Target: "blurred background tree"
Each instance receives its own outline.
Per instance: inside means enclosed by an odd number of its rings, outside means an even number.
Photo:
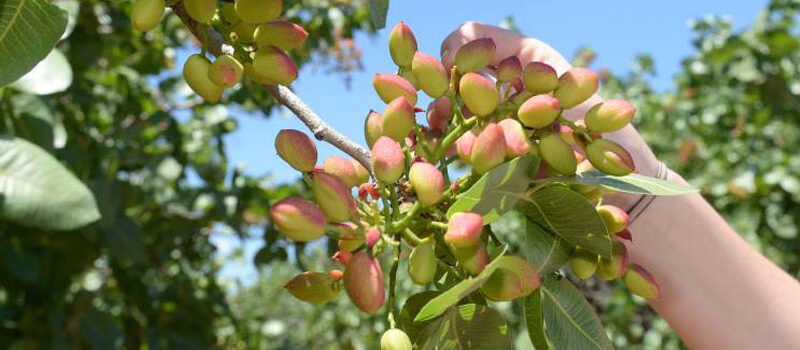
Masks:
[[[227,162],[224,136],[237,129],[238,117],[221,106],[208,106],[191,96],[174,67],[195,47],[189,34],[174,16],[168,15],[158,31],[134,32],[129,21],[130,2],[91,0],[55,0],[58,5],[70,11],[70,32],[56,48],[71,66],[70,75],[51,75],[46,85],[34,79],[0,93],[0,132],[29,140],[51,153],[93,191],[102,215],[101,221],[69,233],[38,229],[29,224],[0,221],[0,343],[19,349],[87,348],[91,349],[130,348],[245,348],[268,349],[318,348],[373,349],[384,325],[380,316],[368,317],[352,308],[345,296],[322,307],[299,303],[282,290],[283,283],[300,270],[327,270],[338,267],[328,257],[333,249],[324,242],[306,246],[284,242],[264,219],[267,205],[286,196],[307,194],[300,184],[275,185],[268,177],[251,176]],[[602,70],[602,95],[632,99],[638,108],[637,126],[666,164],[689,179],[754,247],[797,277],[800,272],[798,225],[800,221],[800,122],[800,57],[797,22],[800,1],[772,0],[752,26],[738,31],[724,18],[709,17],[693,22],[695,53],[685,59],[672,88],[660,92],[650,86],[655,64],[650,56],[639,56],[631,71],[623,74]],[[287,16],[303,24],[310,34],[305,51],[294,52],[294,61],[319,66],[348,80],[348,72],[360,67],[358,48],[352,39],[356,32],[373,33],[363,1],[287,0]],[[684,347],[665,322],[620,287],[589,281],[581,284],[597,308],[616,346],[655,349]],[[230,288],[218,284],[222,261],[217,260],[211,234],[228,231],[242,239],[263,239],[265,245],[255,257],[260,273],[253,287]],[[228,98],[234,107],[268,116],[273,102],[262,89],[246,84]],[[590,66],[597,55],[589,49],[576,53],[575,64]],[[520,305],[502,305],[514,330],[522,327],[509,311]],[[410,285],[400,285],[400,302],[415,289]],[[518,347],[530,347],[520,330]],[[512,17],[505,25],[515,28]]]

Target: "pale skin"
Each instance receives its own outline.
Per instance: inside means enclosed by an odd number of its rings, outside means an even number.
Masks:
[[[673,197],[659,197],[646,209],[630,227],[634,242],[628,245],[633,261],[651,272],[660,286],[660,297],[648,302],[663,317],[691,349],[800,349],[800,283],[748,245],[724,220],[699,193]],[[498,47],[490,64],[496,64],[504,58],[516,54],[524,64],[533,61],[544,62],[554,67],[559,75],[571,67],[569,62],[550,46],[536,39],[524,37],[514,32],[468,21],[450,34],[442,44],[441,53],[444,64],[449,68],[458,47],[471,40],[487,37],[493,38]],[[660,163],[634,127],[630,125],[624,129],[604,136],[621,144],[630,151],[640,174],[653,176],[657,173]],[[601,96],[595,95],[588,101],[566,112],[569,119],[581,119],[592,105],[602,101]],[[634,196],[621,196],[614,199],[615,204],[627,209],[638,198]],[[667,181],[686,184],[680,175],[669,170]]]

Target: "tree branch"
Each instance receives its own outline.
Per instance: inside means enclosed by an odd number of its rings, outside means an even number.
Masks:
[[[367,149],[348,138],[330,126],[299,97],[288,88],[280,85],[263,85],[271,94],[276,102],[286,107],[299,119],[303,122],[314,135],[316,139],[324,141],[330,144],[354,158],[373,174],[371,158],[371,152]],[[225,41],[222,35],[210,27],[194,21],[185,10],[182,1],[171,6],[172,10],[192,33],[196,37],[202,41],[204,37],[208,35],[208,52],[215,56],[223,54],[230,54],[234,53],[234,48]]]

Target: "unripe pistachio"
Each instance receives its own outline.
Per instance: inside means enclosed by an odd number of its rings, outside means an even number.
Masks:
[[[515,105],[519,106],[525,102],[530,98],[537,95],[529,91],[526,90],[513,94],[511,98],[511,102]]]
[[[413,347],[410,339],[406,333],[401,330],[396,328],[393,328],[388,330],[382,335],[381,340],[381,345],[380,350],[412,350]]]
[[[448,75],[444,67],[441,62],[432,56],[421,52],[416,52],[413,57],[412,67],[412,71],[419,87],[432,98],[437,98],[442,96],[448,92]]]
[[[481,273],[487,265],[489,260],[488,251],[485,245],[482,241],[478,241],[478,243],[470,247],[464,248],[456,248],[451,246],[454,255],[464,271],[471,275],[477,275]]]
[[[443,175],[436,167],[429,163],[425,162],[415,162],[411,167],[409,171],[409,181],[417,197],[417,199],[423,206],[427,206],[435,204],[441,199],[445,189],[445,185]]]
[[[285,52],[278,48],[273,46],[265,46],[258,49],[253,59],[253,69],[261,76],[274,84],[278,84],[287,86],[293,82],[297,77],[298,73],[297,68],[292,60]]]
[[[232,56],[228,55],[219,55],[209,69],[209,77],[215,84],[225,88],[234,86],[240,81],[243,74],[243,67],[241,63]]]
[[[577,169],[577,161],[572,148],[557,134],[551,133],[541,137],[539,144],[539,152],[542,159],[554,170],[561,174],[570,176],[575,174]]]
[[[398,142],[384,136],[377,140],[372,148],[373,168],[378,181],[389,184],[397,181],[405,171],[405,157],[401,148]]]
[[[231,26],[231,37],[235,36],[237,42],[242,43],[250,43],[254,42],[254,37],[257,26],[256,24],[249,23],[241,21]]]
[[[616,241],[612,243],[612,254],[611,258],[600,258],[600,262],[597,271],[597,275],[604,280],[612,280],[620,278],[625,272],[627,268],[629,260],[629,255],[627,249],[623,243]]]
[[[616,238],[625,240],[630,241],[632,241],[632,237],[630,231],[627,229],[625,229],[615,235]]]
[[[250,23],[261,23],[278,18],[283,10],[283,0],[235,0],[235,8],[238,16],[244,21]]]
[[[164,12],[165,6],[165,0],[136,0],[132,8],[131,16],[134,28],[141,31],[148,31],[156,27],[160,22]]]
[[[383,135],[383,118],[380,114],[373,110],[370,111],[365,119],[365,123],[364,128],[365,136],[368,146],[372,147],[377,139]]]
[[[340,290],[338,285],[330,273],[316,272],[303,272],[287,282],[284,286],[289,293],[299,300],[314,303],[323,303],[335,299],[338,295]]]
[[[241,19],[236,12],[234,3],[225,2],[220,5],[220,12],[224,20],[229,24],[234,25],[240,23]]]
[[[363,242],[357,241],[349,241],[342,243],[344,241],[339,241],[340,250],[335,253],[332,257],[334,260],[346,266],[349,262],[353,255],[351,251],[346,249],[350,249],[354,250],[360,247]],[[358,243],[358,245],[354,247],[351,246],[355,244],[352,242]]]
[[[411,64],[418,47],[416,39],[413,32],[408,25],[402,21],[397,23],[390,33],[389,38],[389,49],[391,57],[395,64],[401,67],[409,68],[413,65]]]
[[[366,246],[370,249],[372,249],[379,239],[381,234],[379,229],[375,227],[370,227],[372,228],[367,229],[364,235],[364,238]]]
[[[596,73],[588,69],[579,67],[574,67],[565,72],[558,80],[558,87],[555,91],[554,96],[560,101],[562,108],[567,109],[573,108],[591,97],[598,90],[598,77]]]
[[[597,104],[590,108],[586,115],[585,120],[586,125],[591,132],[604,133],[610,133],[621,129],[629,124],[637,109],[628,101],[619,99],[612,99]]]
[[[558,86],[558,78],[555,69],[551,66],[545,63],[539,62],[529,62],[524,68],[522,75],[525,89],[535,94],[545,94],[555,90]]]
[[[524,155],[529,154],[531,147],[531,143],[522,125],[516,119],[504,119],[497,124],[502,129],[505,143],[506,155],[508,158],[512,158]]]
[[[510,82],[515,80],[521,76],[522,72],[522,67],[521,62],[517,56],[510,56],[500,61],[500,62],[497,66],[496,72],[498,80],[502,82]]]
[[[308,32],[301,26],[292,22],[285,20],[275,20],[259,25],[255,31],[254,36],[254,40],[258,46],[265,46],[272,45],[287,51],[293,49],[302,45],[308,36]]]
[[[457,71],[461,74],[480,71],[488,65],[492,58],[496,49],[496,45],[493,39],[489,38],[481,38],[466,43],[459,48],[456,53],[454,59],[454,65],[457,66]]]
[[[313,170],[317,160],[317,150],[313,141],[305,134],[297,130],[289,129],[285,129],[280,131],[276,137],[275,143],[275,147],[280,157],[296,170],[302,172],[308,172]]]
[[[183,0],[183,4],[184,8],[191,18],[196,21],[202,23],[207,24],[211,23],[211,21],[216,11],[217,5],[217,0]]]
[[[620,145],[612,141],[605,139],[598,139],[589,143],[585,149],[586,156],[593,166],[604,173],[615,176],[622,176],[627,175],[635,171],[635,167],[632,156]]]
[[[482,215],[469,212],[459,212],[451,216],[448,222],[448,228],[444,236],[444,241],[452,246],[456,248],[467,248],[476,245],[480,240],[483,224]]]
[[[328,274],[334,281],[339,281],[343,279],[343,274],[344,274],[341,270],[337,270],[336,269],[329,271]]]
[[[428,105],[427,116],[428,125],[431,130],[443,131],[446,129],[452,115],[452,105],[450,100],[447,96],[443,96],[434,100]]]
[[[350,159],[351,163],[352,163],[354,168],[355,168],[355,179],[357,184],[361,184],[366,183],[369,179],[370,175],[368,171],[360,162],[355,159]]]
[[[326,173],[331,174],[339,178],[349,189],[363,182],[359,182],[356,176],[356,170],[351,160],[341,156],[335,155],[326,158],[323,164],[323,168]]]
[[[489,115],[497,108],[499,101],[499,94],[493,83],[481,75],[476,73],[468,73],[461,78],[459,85],[459,92],[467,108],[478,116],[484,117]]]
[[[475,134],[471,131],[467,131],[461,136],[456,140],[456,152],[458,156],[461,161],[467,164],[471,164],[471,154],[476,138]]]
[[[385,290],[383,282],[383,273],[379,261],[364,249],[353,255],[346,267],[344,275],[344,282],[345,288],[352,302],[362,311],[368,313],[372,313],[380,309],[385,304]]]
[[[409,134],[413,130],[415,122],[414,109],[405,97],[399,96],[390,102],[383,111],[382,127],[381,127],[383,135],[388,137],[398,142],[403,141]]]
[[[574,275],[582,280],[588,279],[590,277],[596,272],[599,261],[599,256],[596,254],[582,248],[577,247],[573,252],[569,258],[568,263]]]
[[[389,103],[401,96],[405,97],[412,106],[416,104],[417,98],[417,93],[416,89],[409,81],[397,74],[385,73],[377,73],[373,80],[373,86],[379,96],[385,103]]]
[[[482,292],[486,295],[487,299],[495,301],[509,301],[529,295],[540,286],[540,281],[535,268],[526,260],[516,256],[502,256],[497,258],[499,265],[498,269],[493,273],[481,288]]]
[[[470,163],[478,174],[482,174],[490,170],[503,162],[505,158],[507,150],[502,128],[494,123],[488,123],[483,130],[476,138],[470,154]]]
[[[654,299],[659,297],[660,293],[660,289],[658,284],[650,273],[642,267],[636,264],[631,264],[622,279],[627,289],[631,292],[646,299]]]
[[[269,213],[270,220],[284,236],[294,241],[301,242],[306,242],[314,240],[322,236],[324,233],[327,223],[325,215],[318,205],[302,198],[295,197],[291,197],[282,200],[276,203],[270,208]]]
[[[560,113],[561,106],[558,100],[549,95],[542,94],[533,96],[526,100],[519,108],[517,112],[517,116],[522,123],[529,127],[536,128],[543,128],[553,123]]]
[[[398,73],[401,77],[405,79],[414,87],[416,91],[420,91],[420,86],[411,68],[400,68]]]
[[[409,256],[408,269],[408,274],[414,283],[420,285],[425,285],[429,283],[434,279],[437,269],[437,259],[434,247],[434,242],[430,241],[422,244],[414,248]]]
[[[597,212],[602,218],[608,230],[609,235],[613,235],[626,229],[629,221],[629,215],[622,209],[616,206],[610,205],[602,205],[597,208]]]
[[[206,101],[212,103],[218,102],[221,98],[223,91],[222,87],[212,82],[209,78],[209,72],[211,64],[207,58],[199,54],[194,54],[189,57],[185,63],[183,69],[183,75],[186,82],[193,91],[199,95]]]
[[[311,184],[312,192],[316,201],[330,221],[335,222],[343,222],[348,220],[356,214],[355,202],[351,196],[349,189],[342,180],[335,176],[321,171],[315,171],[311,173]]]

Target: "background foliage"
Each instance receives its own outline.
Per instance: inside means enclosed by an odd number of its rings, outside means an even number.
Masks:
[[[176,55],[194,48],[189,35],[171,14],[158,30],[143,34],[132,30],[128,17],[130,2],[89,0],[53,2],[70,10],[69,33],[49,56],[66,57],[71,73],[57,76],[67,90],[52,93],[53,87],[30,82],[0,91],[0,132],[38,145],[65,166],[94,196],[103,219],[86,227],[49,226],[39,221],[3,216],[0,228],[0,343],[20,348],[187,348],[373,348],[384,325],[378,317],[364,317],[344,297],[321,308],[297,302],[282,290],[282,283],[302,269],[334,269],[327,245],[295,246],[280,240],[264,218],[266,207],[278,199],[306,191],[295,184],[273,185],[267,177],[249,177],[226,162],[224,135],[236,130],[237,120],[222,106],[208,106],[191,96],[174,69]],[[603,70],[602,94],[632,99],[638,108],[637,126],[666,164],[692,181],[747,241],[795,276],[799,276],[800,174],[800,57],[797,22],[800,1],[773,0],[752,26],[738,32],[723,18],[710,17],[693,22],[695,54],[686,58],[671,90],[654,91],[647,80],[653,72],[653,58],[643,55],[634,62],[631,72],[621,74]],[[287,0],[287,15],[303,23],[310,34],[306,51],[296,53],[295,62],[324,65],[329,71],[345,73],[358,67],[358,53],[350,39],[356,31],[372,32],[366,5],[359,1]],[[683,346],[664,321],[620,287],[590,281],[579,284],[595,306],[617,347],[678,348]],[[227,230],[241,237],[263,237],[266,245],[255,257],[262,273],[253,287],[233,292],[217,283],[221,261],[215,261],[210,233]],[[263,90],[247,84],[231,94],[232,105],[269,114],[271,100]],[[530,347],[521,326],[521,303],[499,304],[519,347]],[[52,204],[58,192],[70,190],[66,184],[40,195],[32,206]],[[576,54],[576,64],[591,65],[593,53],[589,49]],[[399,301],[419,289],[400,283]],[[80,206],[69,206],[78,217],[94,215]],[[520,225],[519,219],[505,218],[496,225]],[[0,162],[5,171],[15,163]],[[35,173],[16,178],[35,178]]]

